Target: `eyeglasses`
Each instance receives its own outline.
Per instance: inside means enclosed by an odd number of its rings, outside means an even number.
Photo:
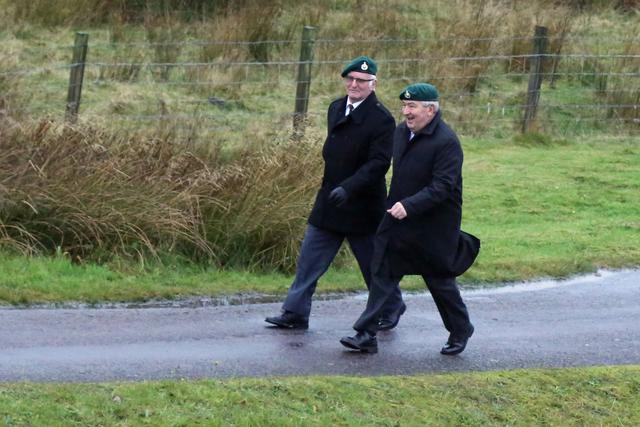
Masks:
[[[351,84],[355,81],[358,85],[375,80],[375,78],[371,79],[365,79],[357,78],[349,76],[347,76],[343,78],[343,79],[346,84]]]

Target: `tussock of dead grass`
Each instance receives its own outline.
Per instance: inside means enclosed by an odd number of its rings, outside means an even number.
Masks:
[[[169,137],[122,135],[91,127],[71,127],[46,121],[33,124],[9,124],[5,119],[0,124],[0,245],[26,254],[64,252],[78,261],[87,259],[105,261],[114,255],[144,259],[168,252],[194,259],[208,259],[222,265],[233,264],[256,266],[267,264],[284,269],[292,266],[299,236],[319,173],[315,143],[302,141],[295,143],[283,137],[279,143],[255,144],[222,160],[218,157],[199,154]]]

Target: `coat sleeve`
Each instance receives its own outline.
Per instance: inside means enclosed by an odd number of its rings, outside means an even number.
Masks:
[[[425,213],[441,203],[451,196],[454,192],[457,182],[461,175],[463,159],[463,155],[461,147],[459,143],[456,139],[451,138],[435,153],[432,178],[429,184],[413,195],[401,200],[408,216]]]
[[[393,135],[395,128],[395,122],[392,116],[385,116],[384,122],[376,125],[377,131],[373,136],[368,148],[367,159],[357,170],[354,174],[340,183],[340,184],[347,192],[349,196],[356,194],[368,188],[382,177],[384,177],[390,166],[393,143]]]

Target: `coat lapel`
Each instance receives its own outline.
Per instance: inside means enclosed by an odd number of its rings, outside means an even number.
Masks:
[[[403,128],[401,132],[399,132],[398,139],[394,143],[394,151],[393,155],[394,159],[394,164],[399,165],[409,145],[409,130],[406,126],[406,124],[403,124]]]
[[[353,110],[349,116],[353,121],[353,122],[357,124],[361,124],[364,120],[367,114],[369,109],[373,108],[377,102],[377,99],[373,91],[357,108]]]
[[[345,118],[344,115],[344,111],[342,107],[346,104],[346,96],[333,103],[336,107],[331,108],[329,112],[328,119],[329,121],[328,126],[330,132],[339,124],[343,122]]]
[[[410,130],[406,127],[406,123],[403,123],[404,131],[400,133],[399,140],[393,142],[396,147],[398,153],[394,152],[394,157],[397,156],[398,164],[399,164],[406,152],[410,145],[418,142],[417,139],[422,135],[431,135],[433,134],[441,119],[440,111],[438,111],[432,121],[415,135],[412,141],[414,142],[409,142]]]

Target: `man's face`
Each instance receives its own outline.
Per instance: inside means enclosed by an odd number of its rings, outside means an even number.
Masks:
[[[402,113],[406,120],[407,126],[412,132],[416,133],[426,126],[431,121],[435,115],[435,107],[431,105],[425,107],[421,101],[402,101]]]
[[[357,102],[363,100],[374,91],[376,84],[375,77],[370,74],[355,71],[351,71],[343,78],[349,100],[352,102]]]

